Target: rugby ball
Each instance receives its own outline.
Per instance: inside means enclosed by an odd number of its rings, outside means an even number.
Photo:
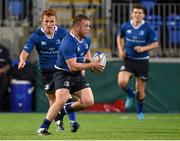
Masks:
[[[104,66],[105,69],[106,65],[106,57],[104,53],[102,52],[97,52],[92,56],[91,60],[92,62],[95,61],[99,61],[102,66]],[[99,72],[97,69],[93,68],[92,67],[92,72]]]

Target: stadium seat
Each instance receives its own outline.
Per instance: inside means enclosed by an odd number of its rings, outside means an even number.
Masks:
[[[72,19],[72,9],[68,8],[64,8],[58,7],[60,8],[54,8],[54,9],[57,13],[58,20],[57,23],[61,25],[64,25],[68,27],[71,25]]]
[[[71,0],[60,0],[62,1],[56,0],[48,0],[47,2],[52,4],[53,3],[57,3],[66,4],[70,4],[71,2]]]
[[[89,1],[90,0],[72,0],[72,3],[76,6],[88,6],[90,4]]]
[[[147,12],[147,15],[149,15],[152,9],[155,5],[156,1],[155,3],[156,0],[141,0],[141,3],[145,8]]]
[[[170,16],[167,16],[166,20],[167,30],[168,28],[169,42],[172,44],[180,44],[180,15],[169,15]]]
[[[161,42],[162,36],[163,38],[162,33],[162,19],[160,15],[150,15],[146,17],[145,18],[145,19],[155,31],[156,34],[160,42],[160,44],[163,44]],[[155,56],[158,55],[156,50],[155,50],[151,52],[150,51],[151,56]],[[162,48],[162,45],[160,49],[160,50],[164,50]]]
[[[101,0],[90,0],[90,3],[93,5],[100,5],[101,4]]]
[[[17,16],[17,17],[21,15],[22,11],[22,6],[20,1],[13,1],[9,3],[9,9],[12,14],[12,16]]]
[[[148,15],[150,16],[146,16],[145,19],[151,26],[155,31],[158,37],[159,39],[161,35],[160,33],[161,33],[162,20],[161,16],[157,15]]]

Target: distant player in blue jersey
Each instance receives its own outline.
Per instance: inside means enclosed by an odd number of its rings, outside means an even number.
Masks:
[[[119,33],[117,39],[117,43],[119,51],[119,56],[123,59],[123,63],[121,67],[120,66],[120,71],[118,75],[118,83],[121,88],[127,93],[127,99],[125,104],[125,108],[127,109],[131,107],[132,102],[135,96],[137,99],[137,118],[140,120],[144,119],[143,108],[143,106],[145,98],[145,87],[146,81],[148,77],[149,65],[149,59],[150,57],[148,51],[149,51],[158,47],[158,41],[157,37],[155,33],[147,22],[144,21],[144,8],[140,5],[135,5],[132,10],[131,16],[132,18],[131,20],[123,24],[121,28],[119,29]],[[136,91],[135,91],[130,87],[129,82],[129,81],[133,74],[136,78]]]
[[[57,57],[59,47],[62,40],[67,34],[68,32],[63,28],[59,26],[56,26],[57,16],[55,11],[51,9],[47,9],[42,12],[41,24],[42,23],[41,27],[37,28],[29,37],[27,41],[24,46],[24,48],[21,53],[20,56],[20,61],[18,67],[20,69],[24,68],[26,60],[29,55],[35,46],[39,56],[39,61],[41,77],[45,92],[51,106],[54,103],[55,99],[55,91],[54,86],[53,75],[55,71],[54,65],[55,65]],[[58,115],[55,119],[57,126],[59,130],[64,130],[63,123],[63,121],[60,121],[60,115]],[[76,118],[75,112],[71,112],[73,113],[69,113],[69,116],[70,122],[75,122]],[[73,101],[71,100],[73,99],[69,99],[68,103]],[[70,94],[69,97],[71,97]]]
[[[79,15],[74,18],[74,19],[71,31],[70,32],[63,40],[61,44],[59,49],[57,61],[55,66],[57,70],[57,71],[54,75],[55,87],[56,91],[55,96],[56,94],[56,100],[49,109],[45,119],[42,124],[40,129],[37,132],[38,135],[49,135],[48,129],[50,125],[53,120],[57,115],[60,109],[63,109],[60,111],[62,116],[70,112],[74,111],[78,111],[89,107],[94,104],[94,99],[92,91],[89,84],[86,80],[84,76],[82,75],[82,71],[86,69],[94,68],[100,71],[104,71],[104,68],[100,63],[96,61],[87,63],[85,61],[87,55],[89,60],[90,58],[90,50],[89,52],[90,46],[90,42],[91,42],[89,37],[87,37],[90,31],[90,21],[88,17],[84,15]],[[79,97],[79,100],[77,101],[64,106],[64,105],[68,99],[70,93]]]

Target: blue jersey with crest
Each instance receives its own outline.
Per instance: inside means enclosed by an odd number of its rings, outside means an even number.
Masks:
[[[145,46],[149,44],[158,41],[157,36],[155,32],[150,26],[148,23],[143,20],[141,24],[137,27],[135,27],[132,25],[132,21],[129,21],[123,24],[121,28],[119,29],[119,33],[120,37],[125,39],[125,51],[128,58],[137,59],[147,59],[149,58],[149,54],[148,51],[141,53],[139,53],[134,50],[135,46]]]
[[[56,62],[57,57],[58,49],[62,40],[66,35],[68,33],[67,30],[61,27],[56,26],[55,29],[54,35],[52,37],[48,37],[44,32],[42,28],[37,28],[36,31],[31,34],[28,39],[24,46],[24,48],[23,50],[29,53],[31,52],[35,46],[38,53],[39,57],[39,61],[40,69],[43,70],[48,70],[54,68],[54,65]]]
[[[63,40],[61,43],[59,50],[57,59],[55,67],[58,69],[59,69],[71,72],[67,65],[66,60],[73,58],[74,58],[78,59],[75,61],[78,63],[82,63],[84,62],[84,58],[90,47],[91,39],[88,37],[83,38],[80,42],[72,33],[69,33]],[[73,73],[75,73],[74,71]]]

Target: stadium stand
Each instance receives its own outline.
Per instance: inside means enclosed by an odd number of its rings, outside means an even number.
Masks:
[[[175,57],[176,56],[179,57],[180,55],[180,15],[176,15],[175,14],[167,16],[166,21],[167,30],[168,36],[168,41],[169,45],[171,48],[172,55],[173,53]]]
[[[132,3],[142,3],[146,8],[148,14],[146,18],[147,20],[152,26],[156,31],[159,36],[160,40],[160,50],[156,50],[152,53],[154,57],[174,57],[178,55],[176,49],[179,48],[180,41],[179,36],[180,33],[179,28],[179,22],[175,22],[171,19],[166,16],[177,15],[176,19],[180,13],[180,2],[173,0],[168,0],[169,3],[165,3],[165,0],[132,0],[134,1],[127,0],[123,0],[119,1],[115,0],[111,0],[111,2],[104,0],[0,0],[0,23],[1,27],[0,32],[8,31],[6,33],[13,32],[15,33],[0,36],[0,40],[5,45],[7,41],[11,52],[17,51],[12,54],[17,54],[20,49],[22,43],[29,31],[29,28],[34,28],[38,26],[40,21],[39,17],[43,9],[49,7],[54,9],[57,11],[58,19],[58,24],[59,24],[69,29],[71,25],[71,22],[74,16],[78,14],[85,14],[90,17],[91,21],[92,28],[91,35],[93,40],[93,44],[92,48],[96,50],[99,48],[108,48],[112,52],[113,57],[117,57],[116,39],[116,35],[117,29],[122,23],[128,20],[130,16],[129,11],[132,7]],[[12,37],[10,36],[16,34],[16,28],[21,28],[22,33],[18,33],[18,36]],[[8,27],[13,27],[13,31],[11,28]]]
[[[64,4],[70,4],[71,2],[71,0],[61,0],[61,4],[63,5]],[[59,0],[49,0],[46,2],[51,3],[59,3]]]
[[[159,15],[149,15],[145,17],[145,19],[151,26],[155,31],[159,39],[160,42],[161,40],[162,36],[161,32],[162,34],[162,17]],[[150,52],[151,54],[151,56],[158,56],[157,52]],[[163,50],[162,46],[161,45],[159,50]]]
[[[146,8],[146,12],[148,12],[145,14],[150,15],[151,11],[154,7],[156,3],[156,0],[141,0],[142,5]]]
[[[169,36],[169,42],[172,44],[180,44],[180,15],[170,15],[168,16],[167,17],[166,22],[168,30]]]
[[[10,2],[9,8],[13,16],[18,17],[21,15],[22,11],[22,6],[20,2],[21,1],[14,1]]]
[[[156,32],[157,35],[160,36],[160,31],[162,24],[162,19],[160,15],[149,15],[145,17],[145,19],[151,26]]]

